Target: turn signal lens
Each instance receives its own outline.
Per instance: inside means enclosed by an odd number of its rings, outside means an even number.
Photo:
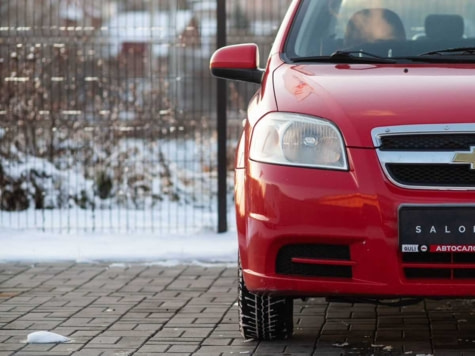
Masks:
[[[251,159],[262,162],[286,165],[322,168],[344,170],[348,169],[347,159],[342,137],[335,125],[323,119],[290,113],[272,113],[260,120],[255,126],[252,137],[250,155]]]

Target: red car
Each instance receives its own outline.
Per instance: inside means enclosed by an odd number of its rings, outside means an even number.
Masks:
[[[293,298],[317,296],[350,301],[377,302],[387,299],[403,303],[425,297],[475,297],[475,0],[294,0],[275,40],[265,69],[259,69],[258,48],[253,44],[234,45],[218,50],[211,59],[211,71],[216,77],[260,83],[260,87],[249,104],[246,123],[235,161],[235,189],[240,271],[239,303],[241,330],[245,338],[270,340],[291,337]]]

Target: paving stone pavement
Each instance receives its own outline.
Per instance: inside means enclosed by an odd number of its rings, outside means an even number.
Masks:
[[[416,305],[398,308],[363,304],[328,303],[319,298],[295,302],[295,335],[291,340],[276,342],[243,341],[238,331],[236,296],[236,269],[228,267],[177,266],[173,267],[137,264],[96,264],[59,263],[53,264],[0,264],[0,355],[35,356],[55,355],[98,356],[194,355],[198,356],[239,355],[267,356],[272,355],[299,356],[307,355],[324,356],[365,355],[385,356],[408,355],[475,356],[475,300],[426,300]],[[51,331],[69,337],[72,341],[62,344],[26,344],[28,333],[41,330]]]

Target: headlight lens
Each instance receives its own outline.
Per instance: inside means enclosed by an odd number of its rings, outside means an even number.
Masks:
[[[344,170],[348,169],[347,159],[342,137],[335,125],[323,119],[308,116],[289,113],[272,113],[262,119],[255,125],[252,137],[250,153],[250,158],[256,161],[286,165]]]

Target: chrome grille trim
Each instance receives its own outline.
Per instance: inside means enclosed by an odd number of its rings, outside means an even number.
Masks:
[[[444,152],[416,151],[418,152],[410,151],[378,151],[378,156],[380,161],[383,166],[390,163],[405,164],[454,164],[452,161],[456,152]]]
[[[471,152],[458,150],[442,151],[423,151],[419,150],[415,151],[407,150],[382,150],[382,138],[389,136],[428,135],[443,135],[464,134],[475,133],[475,124],[438,124],[436,125],[408,125],[381,127],[376,128],[372,130],[372,139],[382,168],[387,178],[395,185],[406,189],[419,190],[475,190],[475,185],[471,186],[461,186],[456,185],[452,186],[430,185],[410,185],[399,182],[396,178],[392,176],[387,167],[389,164],[406,164],[423,165],[438,164],[450,166],[461,164],[453,162],[456,154],[462,152]],[[475,147],[475,142],[470,146]]]
[[[475,133],[475,124],[437,124],[435,125],[406,125],[396,126],[380,127],[372,129],[372,135],[374,146],[378,149],[381,145],[381,136],[398,135],[408,135],[412,134],[416,135],[427,134],[439,134],[470,133]]]

